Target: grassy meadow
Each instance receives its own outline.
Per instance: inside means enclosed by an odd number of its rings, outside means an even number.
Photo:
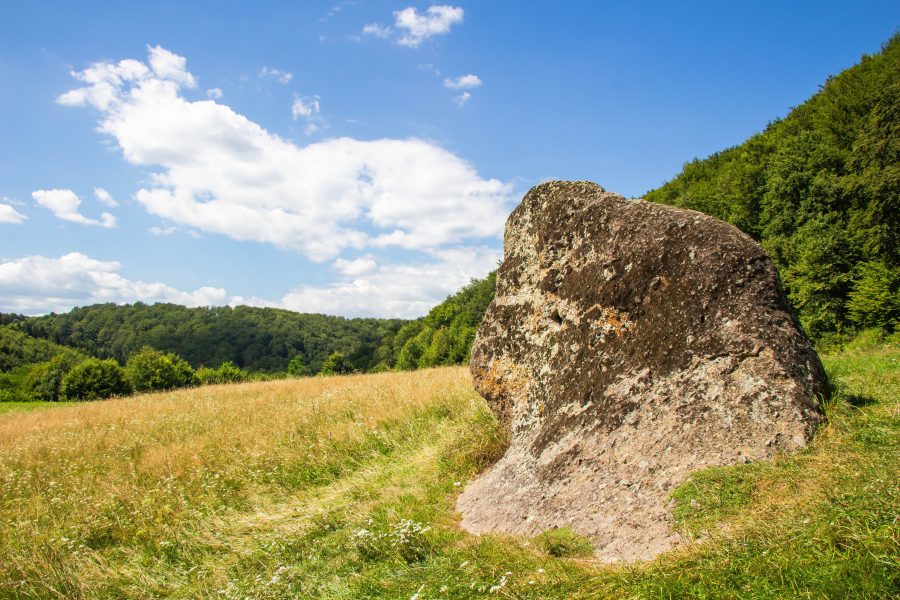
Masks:
[[[22,406],[0,414],[0,598],[415,598],[746,598],[895,597],[900,594],[900,347],[865,345],[823,357],[838,392],[826,407],[828,421],[805,452],[773,461],[700,472],[676,491],[675,519],[689,544],[650,563],[622,566],[594,565],[581,537],[562,530],[530,540],[503,536],[471,536],[458,529],[453,500],[468,480],[503,452],[504,438],[483,400],[473,390],[465,367],[448,367],[409,372],[220,385],[43,409]]]

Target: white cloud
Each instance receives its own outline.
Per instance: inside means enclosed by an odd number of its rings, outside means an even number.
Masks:
[[[374,258],[370,254],[353,260],[337,259],[333,264],[333,268],[345,276],[358,276],[373,272],[377,269],[378,265]]]
[[[292,116],[295,121],[302,117],[305,122],[304,132],[309,136],[324,129],[328,126],[324,119],[319,116],[320,110],[320,99],[318,95],[303,97],[296,98],[292,106]]]
[[[473,276],[483,276],[495,267],[500,253],[492,248],[472,247],[435,252],[425,263],[415,265],[395,264],[378,265],[369,254],[354,260],[336,260],[334,266],[341,274],[339,282],[325,286],[298,286],[279,299],[248,298],[228,295],[225,289],[206,286],[187,292],[159,282],[145,282],[128,279],[119,274],[122,266],[119,262],[96,260],[77,251],[57,258],[31,256],[0,262],[0,311],[33,314],[67,311],[73,307],[96,303],[169,302],[190,306],[231,305],[244,304],[285,308],[296,311],[355,316],[380,316],[411,318],[423,315],[435,305],[470,281]]]
[[[196,87],[196,80],[186,69],[186,59],[169,51],[157,45],[156,47],[148,47],[149,53],[149,60],[150,66],[157,77],[161,79],[174,81],[189,88]]]
[[[204,286],[191,292],[184,292],[162,283],[128,280],[117,273],[122,268],[119,262],[95,260],[81,253],[73,252],[57,258],[48,258],[41,256],[29,256],[0,263],[0,310],[30,314],[65,311],[75,306],[104,302],[125,303],[137,301],[150,302],[163,301],[192,306],[223,304],[227,299],[224,289]]]
[[[207,90],[207,97],[214,100],[223,98],[223,92],[219,87],[215,87]]]
[[[116,227],[116,220],[114,216],[107,212],[102,213],[99,220],[91,219],[84,216],[78,210],[81,203],[80,198],[70,189],[51,189],[49,190],[37,190],[31,193],[37,204],[49,210],[60,219],[85,225],[97,225],[108,228]]]
[[[0,223],[15,224],[19,224],[27,220],[27,216],[17,211],[12,205],[4,203],[0,203]]]
[[[458,103],[458,106],[463,107],[472,97],[471,93],[467,92],[463,92],[463,93],[453,98],[454,102]]]
[[[271,68],[264,66],[259,73],[259,77],[272,77],[278,80],[280,83],[285,84],[289,83],[293,77],[292,73],[279,70],[275,68]]]
[[[150,184],[134,195],[147,211],[177,225],[295,250],[316,261],[335,259],[343,250],[397,246],[422,252],[494,240],[500,235],[511,204],[512,185],[481,177],[470,164],[435,144],[417,139],[382,139],[369,141],[341,138],[300,146],[273,134],[221,103],[185,100],[180,88],[194,78],[185,72],[164,71],[164,77],[135,60],[116,63],[98,63],[74,76],[87,85],[61,95],[59,103],[95,107],[100,111],[99,131],[113,137],[129,163],[154,169]]]
[[[424,14],[420,14],[413,6],[394,12],[396,29],[404,31],[402,37],[396,43],[412,47],[416,47],[429,38],[438,35],[448,34],[452,25],[463,22],[464,12],[462,8],[445,5],[436,5],[428,8]]]
[[[469,74],[453,78],[445,78],[443,82],[444,87],[451,89],[472,89],[481,86],[483,82],[479,77],[473,74]]]
[[[151,234],[159,236],[169,236],[176,232],[177,228],[173,226],[162,228],[156,226],[152,226],[148,230]]]
[[[319,113],[320,111],[320,100],[318,96],[310,96],[312,97],[300,98],[296,98],[292,106],[292,115],[295,120],[300,117],[309,117]]]
[[[380,38],[385,39],[389,37],[393,31],[390,27],[384,26],[378,23],[371,23],[363,26],[362,33],[365,35],[369,35]]]
[[[103,188],[94,188],[94,194],[96,199],[102,203],[112,208],[117,207],[118,205],[117,201],[113,198],[109,192]]]
[[[413,318],[426,314],[432,307],[470,281],[473,276],[482,277],[495,268],[500,255],[499,251],[484,247],[468,247],[435,252],[431,259],[421,264],[390,264],[379,266],[365,259],[345,262],[335,267],[344,271],[343,280],[331,286],[300,286],[283,297],[279,303],[281,307],[302,312],[317,312],[350,316],[383,316]]]

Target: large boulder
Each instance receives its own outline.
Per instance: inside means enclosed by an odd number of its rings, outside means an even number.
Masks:
[[[609,561],[649,559],[679,543],[672,529],[669,493],[695,469],[757,460],[804,447],[821,419],[819,402],[828,390],[820,360],[788,307],[775,267],[759,245],[734,227],[700,213],[637,200],[627,200],[590,182],[554,182],[532,188],[506,222],[504,259],[497,276],[497,293],[480,327],[472,351],[471,370],[476,386],[510,434],[510,446],[501,460],[464,490],[457,503],[466,530],[530,534],[567,526],[593,540],[599,558]]]

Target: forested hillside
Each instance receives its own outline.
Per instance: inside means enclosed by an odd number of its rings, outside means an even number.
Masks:
[[[387,370],[391,369],[406,370],[442,365],[462,364],[468,362],[472,341],[483,316],[495,293],[496,272],[492,272],[482,280],[473,279],[468,285],[435,307],[424,317],[407,323],[395,332],[389,332],[383,339],[375,354],[375,370]]]
[[[11,327],[0,325],[0,372],[6,372],[30,364],[47,361],[58,356],[63,355],[78,359],[86,358],[83,354],[77,350],[59,345],[43,339],[36,339]]]
[[[0,370],[46,361],[65,349],[84,358],[83,353],[100,358],[111,358],[123,364],[139,350],[148,347],[183,358],[194,367],[216,367],[226,362],[249,372],[317,374],[333,353],[340,353],[350,363],[337,371],[355,370],[360,371],[404,370],[466,362],[477,327],[494,294],[495,274],[491,273],[485,279],[475,280],[431,310],[427,316],[411,321],[396,319],[350,319],[267,308],[237,307],[188,308],[172,304],[95,305],[74,309],[67,313],[33,317],[5,314],[0,317],[8,325],[0,327]]]
[[[760,241],[778,267],[787,293],[809,335],[816,338],[866,327],[895,331],[900,325],[900,36],[894,35],[876,56],[864,56],[859,64],[829,79],[813,97],[739,146],[688,163],[676,178],[644,196],[649,200],[697,210],[730,222]]]
[[[228,361],[247,371],[285,372],[291,360],[298,356],[308,372],[317,373],[330,353],[341,352],[358,370],[365,371],[372,367],[374,352],[385,335],[398,329],[404,321],[383,319],[348,319],[317,314],[304,314],[272,308],[236,307],[189,308],[172,304],[136,305],[99,304],[75,309],[67,313],[20,319],[10,326],[32,336],[79,349],[98,358],[113,358],[123,364],[131,354],[146,346],[178,355],[195,367],[215,367]]]

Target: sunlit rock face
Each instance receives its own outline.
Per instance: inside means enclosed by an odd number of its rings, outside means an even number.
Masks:
[[[821,419],[819,404],[828,387],[820,361],[789,309],[772,262],[756,242],[732,226],[696,212],[625,198],[588,182],[553,182],[532,188],[506,222],[503,262],[498,272],[496,297],[486,314],[473,347],[471,369],[476,386],[510,434],[510,446],[501,460],[467,487],[457,502],[464,528],[474,532],[497,531],[529,535],[564,525],[593,539],[599,558],[610,561],[648,559],[679,543],[671,527],[669,493],[695,469],[757,460],[804,447]]]

